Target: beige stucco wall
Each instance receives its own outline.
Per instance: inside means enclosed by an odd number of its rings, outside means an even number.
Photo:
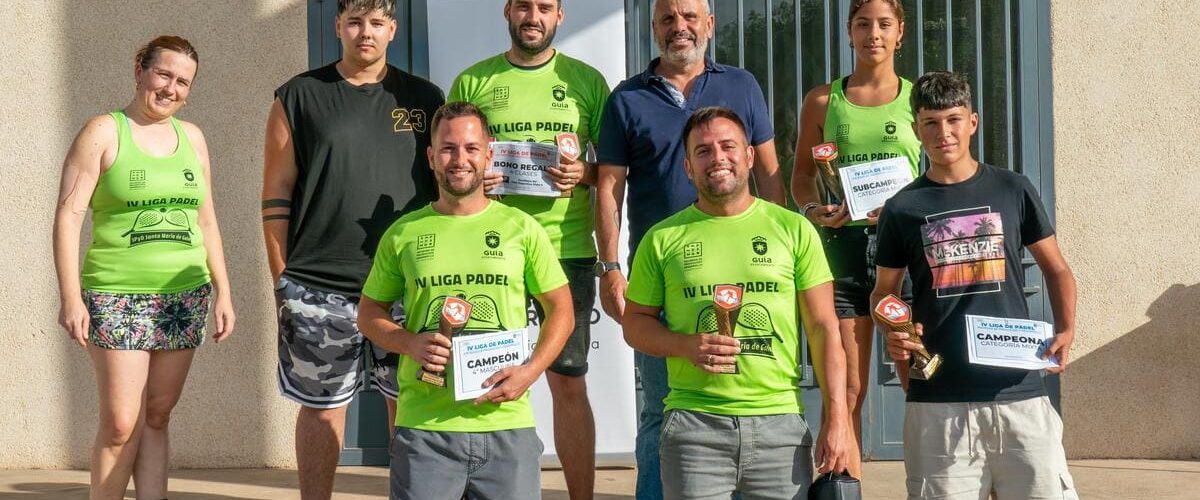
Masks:
[[[1194,24],[1200,17],[1200,3],[1169,0],[1090,2],[1052,1],[1052,29],[1056,191],[1060,242],[1080,284],[1080,306],[1075,360],[1062,381],[1067,452],[1074,457],[1127,457],[1200,458],[1200,336],[1200,231],[1196,160],[1200,157],[1200,68],[1193,59],[1200,50]]]
[[[191,39],[201,55],[199,75],[181,118],[198,124],[206,134],[211,154],[217,204],[239,319],[236,335],[220,345],[211,343],[200,349],[173,422],[173,463],[180,466],[286,465],[292,462],[291,431],[296,408],[276,395],[274,380],[274,333],[258,215],[263,127],[274,87],[307,66],[306,3],[302,0],[232,0],[180,1],[6,0],[0,22],[0,118],[0,179],[5,195],[0,198],[4,235],[0,242],[0,348],[5,360],[0,367],[0,468],[85,466],[95,427],[96,399],[92,371],[83,349],[69,343],[56,322],[58,303],[50,247],[50,230],[61,162],[71,139],[87,117],[126,105],[132,94],[132,57],[136,47],[158,34],[175,33]]]

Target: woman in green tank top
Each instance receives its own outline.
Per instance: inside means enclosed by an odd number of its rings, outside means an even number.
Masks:
[[[802,109],[791,189],[795,201],[805,216],[820,229],[827,258],[834,276],[835,304],[843,346],[846,350],[849,410],[861,450],[861,408],[868,388],[873,330],[870,314],[870,294],[874,286],[873,242],[877,211],[865,221],[852,221],[844,204],[829,204],[829,199],[822,200],[817,185],[817,172],[811,153],[813,147],[826,142],[836,143],[839,158],[836,167],[897,157],[907,159],[914,176],[918,175],[920,145],[911,126],[914,120],[909,99],[912,84],[896,74],[894,60],[904,34],[904,13],[900,0],[853,0],[847,25],[856,62],[853,73],[841,79],[815,88],[806,95]],[[861,477],[861,455],[856,453],[850,471],[855,477]],[[814,352],[820,352],[821,338],[812,338]]]
[[[219,342],[231,334],[235,322],[220,237],[211,197],[208,153],[201,131],[195,126],[172,117],[186,102],[198,65],[198,55],[186,39],[164,35],[149,42],[136,55],[134,99],[122,110],[90,118],[76,137],[64,161],[54,231],[54,254],[61,300],[60,322],[72,340],[87,348],[96,374],[100,405],[96,440],[91,456],[91,498],[121,498],[132,474],[136,474],[138,498],[165,498],[167,493],[168,420],[171,411],[178,400],[195,351],[203,340],[210,303],[215,317],[214,340]],[[92,239],[81,269],[78,261],[81,226],[89,207],[92,211]]]

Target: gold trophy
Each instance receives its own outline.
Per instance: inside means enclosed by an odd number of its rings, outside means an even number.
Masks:
[[[911,341],[921,345],[919,349],[913,353],[909,375],[909,379],[929,380],[934,376],[941,365],[943,360],[940,354],[930,354],[926,349],[912,322],[911,315],[911,308],[905,302],[893,295],[889,294],[877,304],[873,312],[874,317],[893,331],[908,333]]]
[[[557,133],[556,140],[556,144],[558,148],[560,163],[564,163],[568,164],[573,163],[580,157],[582,150],[577,135],[571,132]],[[573,190],[569,189],[561,192],[559,197],[566,198],[570,198],[573,194]]]
[[[439,325],[439,334],[451,339],[456,334],[461,334],[465,328],[471,313],[471,304],[465,300],[451,296],[447,296],[443,304]],[[428,372],[422,368],[417,373],[418,380],[439,387],[447,387],[445,372],[439,373]]]
[[[828,142],[812,148],[813,161],[824,189],[829,199],[829,203],[836,205],[841,203],[844,192],[837,165],[838,153],[836,143]]]
[[[723,336],[734,337],[734,331],[737,321],[738,314],[742,306],[743,288],[735,285],[716,285],[713,294],[713,305],[717,327],[717,333]],[[715,365],[724,373],[736,374],[740,372],[736,363],[732,365]]]

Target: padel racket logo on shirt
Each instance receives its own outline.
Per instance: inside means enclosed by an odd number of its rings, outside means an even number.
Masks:
[[[129,236],[129,247],[152,242],[171,242],[189,246],[192,245],[190,220],[186,212],[178,208],[159,208],[143,210],[136,216],[133,226],[122,237]]]

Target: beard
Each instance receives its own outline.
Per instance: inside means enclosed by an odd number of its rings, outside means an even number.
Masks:
[[[748,171],[744,174],[739,174],[738,169],[734,168],[730,171],[731,175],[727,178],[716,180],[710,180],[706,174],[696,179],[694,183],[696,187],[698,194],[707,201],[715,203],[721,202],[733,198],[746,188],[748,184]]]
[[[707,52],[708,44],[708,38],[700,35],[694,35],[694,47],[680,50],[672,50],[670,47],[670,42],[676,38],[677,33],[673,33],[664,38],[658,39],[656,41],[662,58],[674,64],[682,66],[688,66],[702,61]]]
[[[514,45],[518,47],[521,51],[531,55],[539,54],[548,49],[552,44],[556,34],[556,26],[550,26],[545,28],[541,40],[537,42],[527,42],[521,35],[521,29],[527,27],[541,28],[532,24],[515,25],[510,23],[509,28],[510,37]]]
[[[438,173],[437,178],[439,186],[447,193],[455,197],[463,197],[471,194],[480,189],[484,177],[482,171],[476,171],[474,175],[468,179],[466,184],[455,186],[450,179],[450,177],[444,173]]]

